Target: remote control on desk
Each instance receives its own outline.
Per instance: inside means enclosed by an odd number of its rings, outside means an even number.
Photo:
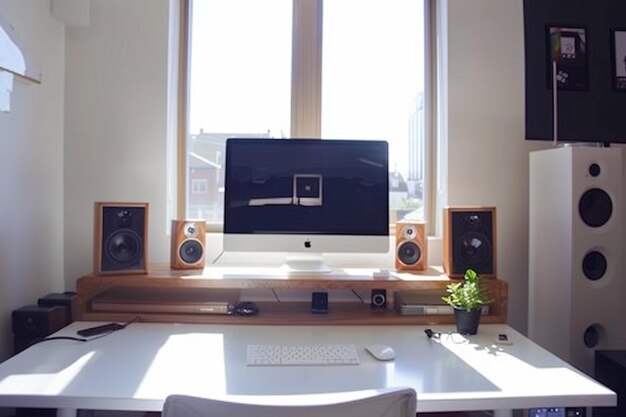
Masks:
[[[126,326],[116,323],[109,323],[107,324],[101,325],[93,327],[82,329],[77,331],[77,334],[83,337],[90,337],[108,333],[122,329]]]

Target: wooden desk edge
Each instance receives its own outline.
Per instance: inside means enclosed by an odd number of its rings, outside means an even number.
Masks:
[[[419,324],[447,324],[455,322],[452,315],[437,315],[413,316],[401,315],[393,309],[393,292],[405,290],[416,291],[443,291],[451,280],[434,267],[417,274],[403,273],[388,279],[350,277],[346,279],[311,277],[274,278],[270,277],[232,278],[213,278],[208,273],[212,268],[206,268],[200,273],[191,274],[159,266],[152,268],[148,274],[86,275],[77,279],[77,310],[75,320],[108,321],[125,321],[137,315],[144,321],[162,322],[262,324]],[[111,287],[205,288],[255,289],[282,290],[360,290],[385,289],[390,292],[388,308],[383,314],[373,311],[366,305],[348,307],[331,304],[329,313],[322,315],[310,313],[310,305],[305,302],[293,304],[279,303],[260,303],[262,313],[253,317],[236,317],[224,315],[194,314],[128,313],[91,311],[90,304],[92,299]],[[482,317],[482,322],[505,324],[507,319],[508,299],[508,282],[495,278],[486,278],[482,281],[494,300],[491,306],[491,313]]]

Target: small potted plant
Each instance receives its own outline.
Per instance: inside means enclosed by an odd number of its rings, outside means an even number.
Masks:
[[[480,276],[472,269],[466,269],[463,280],[448,284],[446,291],[446,295],[442,297],[443,301],[454,308],[455,318],[458,332],[464,334],[476,334],[478,328],[482,307],[491,303],[492,301],[488,296],[481,284]]]

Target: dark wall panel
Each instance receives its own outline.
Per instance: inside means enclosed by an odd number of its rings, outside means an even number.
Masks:
[[[612,29],[626,29],[626,1],[620,0],[524,0],[526,111],[526,139],[553,140],[553,108],[548,33],[548,27],[562,27],[585,28],[586,45],[583,54],[586,58],[587,81],[584,89],[558,89],[558,137],[560,142],[626,142],[626,90],[619,91],[614,88],[613,82],[615,62],[613,56]]]

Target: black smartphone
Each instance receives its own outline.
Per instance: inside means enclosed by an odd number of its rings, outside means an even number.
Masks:
[[[84,337],[90,337],[94,336],[113,332],[124,328],[125,326],[121,324],[117,323],[109,323],[107,324],[101,325],[83,329],[77,331],[77,335]]]

